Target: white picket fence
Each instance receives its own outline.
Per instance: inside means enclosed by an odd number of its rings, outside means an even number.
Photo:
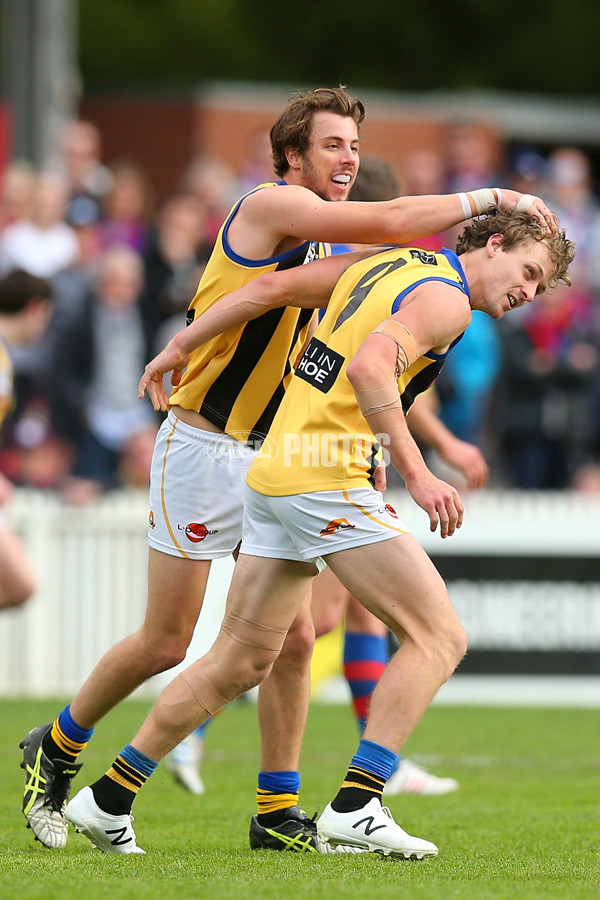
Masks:
[[[12,504],[10,518],[23,537],[39,573],[40,589],[22,609],[0,612],[0,694],[14,696],[72,696],[106,649],[140,625],[145,610],[147,549],[147,492],[128,491],[109,495],[85,508],[66,508],[54,494],[21,489]],[[600,551],[600,497],[585,497],[573,494],[533,494],[485,491],[466,497],[466,519],[460,532],[444,541],[429,532],[427,516],[401,491],[391,491],[389,499],[429,553],[565,556],[598,556]],[[451,596],[476,647],[523,647],[524,634],[532,647],[554,647],[566,641],[569,647],[600,650],[600,584],[553,585],[542,581],[533,592],[531,584],[473,585],[466,571],[464,579],[451,585]],[[206,601],[188,660],[202,654],[214,640],[222,615],[232,567],[230,559],[214,564]],[[160,676],[139,690],[142,696],[154,696],[168,676]]]
[[[146,491],[125,491],[108,495],[92,505],[81,508],[66,507],[54,494],[26,490],[18,492],[10,510],[10,519],[23,538],[37,569],[40,585],[36,595],[21,608],[0,613],[0,695],[54,696],[70,695],[78,688],[105,651],[141,624],[146,604],[148,503]],[[189,655],[201,655],[214,640],[221,620],[232,566],[228,560],[215,562],[211,575],[207,598]],[[142,696],[154,696],[165,682],[162,676],[152,680],[138,692]]]

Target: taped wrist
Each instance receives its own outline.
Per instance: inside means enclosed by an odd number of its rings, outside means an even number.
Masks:
[[[520,197],[515,207],[515,212],[527,212],[533,202],[537,199],[534,195],[529,194],[525,194],[521,197]]]
[[[483,188],[470,192],[458,194],[462,206],[465,220],[480,215],[486,212],[491,208],[496,206],[500,207],[502,203],[502,194],[500,189],[495,189]]]

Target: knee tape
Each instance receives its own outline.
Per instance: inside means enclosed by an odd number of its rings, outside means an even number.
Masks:
[[[193,699],[211,716],[213,716],[227,705],[228,701],[216,688],[213,684],[210,679],[202,669],[188,669],[185,673],[178,674],[178,679],[182,680],[187,688],[182,690],[191,692]]]
[[[242,617],[227,613],[224,618],[221,628],[230,635],[232,639],[239,643],[254,649],[266,650],[279,653],[283,645],[287,633],[287,629],[280,630],[271,628],[267,626],[252,622]]]

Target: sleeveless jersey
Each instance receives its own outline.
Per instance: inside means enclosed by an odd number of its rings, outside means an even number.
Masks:
[[[465,276],[457,256],[449,249],[437,254],[411,248],[388,250],[352,265],[338,282],[324,316],[300,361],[266,440],[248,472],[247,483],[259,493],[275,496],[367,486],[381,455],[379,446],[366,420],[360,411],[353,388],[346,374],[347,365],[367,336],[385,319],[397,311],[408,294],[424,282],[442,281],[469,295]],[[415,361],[398,379],[403,411],[407,414],[416,396],[430,386],[440,370],[450,349],[443,354],[427,353]]]
[[[189,364],[179,384],[171,393],[170,404],[201,413],[211,423],[241,442],[260,441],[266,435],[292,373],[292,365],[304,345],[313,311],[289,307],[269,311],[249,323],[235,327],[202,345],[191,353]],[[187,314],[188,324],[227,294],[243,286],[264,273],[305,264],[326,255],[325,244],[307,241],[287,252],[261,260],[250,260],[236,254],[228,242],[229,226],[245,198],[258,190],[275,185],[286,188],[284,181],[261,185],[244,195],[233,207],[219,232],[216,243]]]

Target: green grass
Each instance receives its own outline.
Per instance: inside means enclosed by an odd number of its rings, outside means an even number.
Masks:
[[[397,862],[369,854],[346,858],[249,851],[247,841],[249,817],[254,811],[254,795],[259,745],[255,706],[241,702],[224,712],[211,727],[203,772],[209,791],[202,797],[192,797],[175,786],[161,766],[135,803],[136,832],[147,856],[113,857],[95,851],[84,837],[72,833],[65,851],[49,851],[33,840],[20,811],[21,779],[19,741],[31,726],[51,719],[63,704],[53,702],[0,700],[0,799],[3,826],[0,847],[0,897],[54,900],[87,898],[185,900],[189,898],[273,900],[330,900],[384,900],[530,900],[596,898],[600,896],[598,805],[600,794],[600,742],[595,711],[432,707],[406,747],[413,759],[434,762],[436,771],[459,778],[461,791],[441,798],[391,797],[389,805],[404,828],[439,844],[439,858],[420,862]],[[310,814],[336,792],[357,740],[349,708],[314,706],[311,711],[303,753],[303,805]],[[86,753],[79,786],[99,778],[145,716],[147,704],[129,701],[103,721]]]

